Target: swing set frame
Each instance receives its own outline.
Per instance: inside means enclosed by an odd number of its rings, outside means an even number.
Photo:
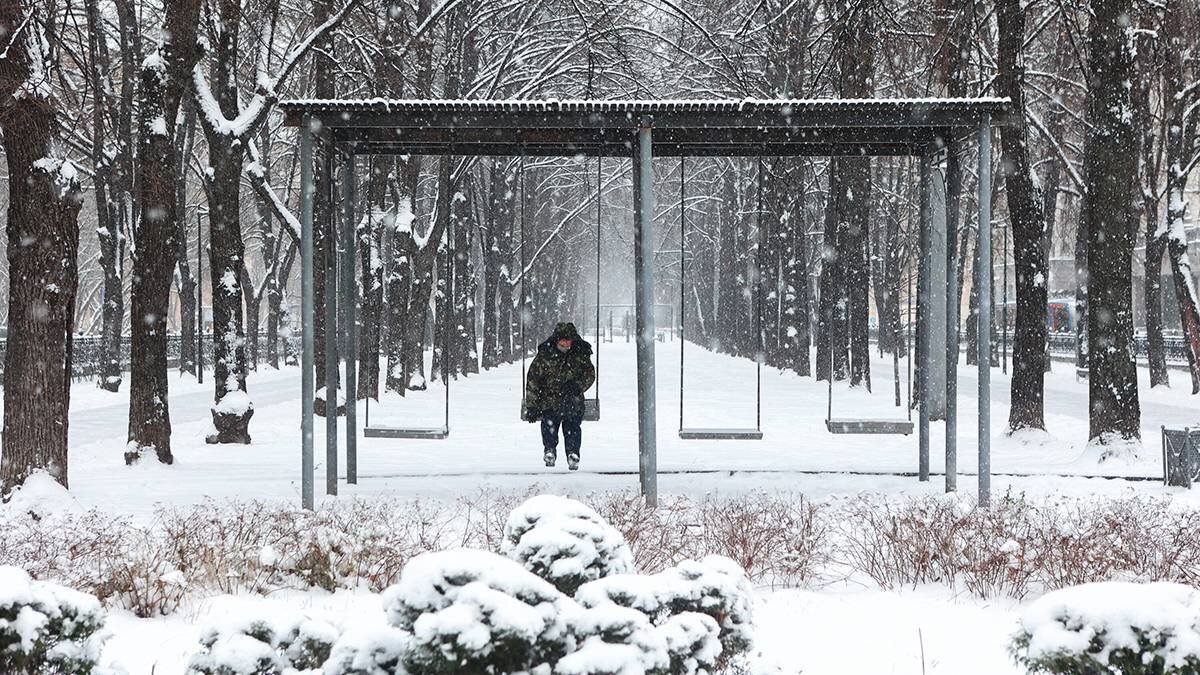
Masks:
[[[936,330],[957,343],[957,332],[929,310],[958,298],[931,284],[931,276],[954,255],[932,256],[931,237],[955,231],[957,212],[932,199],[931,185],[946,178],[938,170],[946,153],[977,137],[979,184],[979,240],[977,266],[991,269],[991,131],[1013,116],[1008,98],[958,98],[954,99],[831,99],[624,101],[574,100],[293,100],[280,102],[286,125],[298,129],[301,159],[301,245],[302,403],[301,500],[303,508],[314,508],[314,275],[313,228],[322,227],[331,241],[341,240],[340,250],[322,263],[335,273],[326,275],[327,320],[345,302],[347,344],[356,344],[357,286],[354,275],[357,242],[354,236],[355,157],[373,155],[622,157],[632,162],[633,186],[639,469],[640,487],[648,505],[658,504],[654,362],[655,244],[653,158],[658,157],[909,156],[921,159],[921,211],[918,284],[918,476],[929,480],[930,396],[940,387],[946,421],[946,490],[957,490],[954,378],[946,378],[947,358],[932,358],[929,340]],[[984,505],[990,497],[990,303],[982,303],[979,318],[978,492]],[[332,158],[343,159],[341,234],[337,230],[338,209],[328,209],[326,222],[314,223],[315,170],[324,171],[333,204],[338,196]],[[326,399],[326,493],[337,494],[339,453],[336,394]],[[346,480],[358,482],[356,396],[346,396]],[[339,340],[326,340],[325,361],[327,380],[337,381]],[[356,391],[356,349],[345,353],[347,391]],[[980,297],[988,297],[992,277],[986,273],[980,277]],[[314,146],[320,144],[326,161],[314,163]]]

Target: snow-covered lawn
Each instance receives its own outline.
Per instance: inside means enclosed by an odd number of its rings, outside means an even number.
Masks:
[[[359,484],[346,485],[343,454],[339,490],[345,496],[451,500],[483,490],[567,494],[636,489],[637,453],[633,344],[618,342],[600,345],[600,385],[603,421],[584,425],[583,467],[576,473],[542,467],[536,428],[519,420],[521,377],[519,363],[458,380],[451,385],[450,438],[439,442],[358,438]],[[298,505],[300,483],[298,369],[254,373],[248,386],[255,406],[251,446],[212,446],[203,442],[210,425],[211,385],[171,376],[174,466],[123,464],[127,416],[126,392],[110,395],[85,382],[74,385],[71,421],[71,492],[77,505],[148,521],[156,504],[187,505],[207,500],[258,499]],[[759,589],[757,606],[758,663],[789,673],[1020,673],[1005,651],[1021,606],[1016,600],[984,600],[940,586],[883,592],[868,582],[843,580],[810,589]],[[938,495],[943,489],[940,475],[927,484],[900,474],[917,470],[917,437],[833,436],[825,432],[826,385],[769,369],[763,370],[763,441],[681,441],[675,433],[679,425],[678,342],[663,342],[657,352],[659,491],[664,495],[733,495],[756,491],[800,493],[816,501],[869,491],[897,497]],[[1142,372],[1143,450],[1135,461],[1098,464],[1086,449],[1088,387],[1057,363],[1047,380],[1047,433],[1005,436],[1009,378],[993,369],[993,489],[1039,497],[1167,495],[1180,504],[1196,505],[1200,498],[1150,482],[1086,476],[1161,476],[1158,425],[1200,422],[1200,403],[1181,389],[1150,392]],[[310,612],[346,625],[379,620],[380,597],[367,591],[280,591],[267,598],[240,596],[191,597],[169,618],[142,619],[118,611],[109,620],[113,635],[105,655],[118,658],[132,673],[177,673],[196,648],[201,625],[270,604],[283,613]],[[686,426],[753,427],[755,364],[687,345]],[[836,388],[834,416],[903,417],[903,410],[892,407],[891,359],[879,359],[873,367],[874,394]],[[370,404],[372,423],[440,426],[443,388],[435,381],[428,391]],[[959,469],[966,475],[975,471],[975,370],[960,365]],[[324,422],[317,420],[316,483],[320,495],[324,484]],[[935,422],[931,456],[935,473],[944,467],[942,426]],[[958,482],[963,493],[974,493],[974,476],[963,475]]]
[[[359,484],[340,484],[341,494],[452,498],[483,486],[519,490],[536,485],[548,491],[579,492],[637,487],[637,444],[633,345],[619,342],[602,344],[599,382],[603,421],[584,424],[583,466],[577,474],[541,466],[537,428],[518,420],[522,384],[518,363],[455,381],[451,386],[450,437],[440,442],[358,438]],[[184,377],[172,380],[171,404],[176,465],[125,467],[122,459],[127,423],[126,395],[101,392],[85,382],[73,387],[71,489],[82,504],[127,513],[147,513],[156,502],[194,503],[210,496],[299,500],[299,378],[297,369],[253,373],[249,387],[256,411],[250,427],[253,446],[209,446],[203,441],[210,424],[211,388]],[[941,492],[940,477],[925,485],[906,477],[861,474],[911,472],[917,469],[917,440],[915,436],[832,436],[825,430],[826,390],[824,383],[768,369],[763,372],[763,441],[681,441],[676,434],[679,424],[678,342],[663,342],[657,352],[659,486],[664,494],[784,488],[816,496],[865,490],[926,494]],[[1047,432],[1005,436],[1009,379],[993,369],[993,472],[1034,475],[995,478],[996,493],[1011,488],[1036,494],[1119,492],[1132,487],[1124,481],[1046,478],[1045,474],[1161,476],[1158,426],[1200,422],[1200,403],[1181,389],[1151,392],[1143,386],[1143,450],[1139,459],[1098,464],[1087,452],[1087,388],[1063,367],[1047,376]],[[711,353],[688,344],[685,426],[741,427],[754,425],[754,363]],[[443,418],[443,388],[435,381],[428,391],[388,397],[370,406],[371,423],[439,427]],[[903,410],[894,408],[890,360],[878,360],[873,370],[874,395],[837,388],[834,393],[834,416],[903,417]],[[975,368],[960,366],[959,471],[975,472]],[[932,471],[944,468],[942,425],[934,422],[931,440]],[[319,419],[316,428],[317,488],[324,486],[324,422]],[[1163,493],[1162,487],[1149,483],[1134,486],[1138,492]],[[959,487],[972,491],[973,478],[963,476]]]

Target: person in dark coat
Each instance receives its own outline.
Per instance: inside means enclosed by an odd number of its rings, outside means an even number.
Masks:
[[[562,430],[569,470],[577,470],[580,458],[581,438],[581,424],[584,414],[584,394],[595,382],[596,370],[591,360],[592,346],[582,339],[573,323],[558,323],[552,335],[540,344],[528,371],[525,401],[525,420],[532,423],[540,421],[546,466],[553,467],[556,461],[559,430]]]

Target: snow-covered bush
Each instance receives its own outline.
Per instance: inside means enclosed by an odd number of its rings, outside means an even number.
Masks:
[[[99,601],[93,596],[53,584],[33,581],[25,571],[12,566],[0,566],[0,672],[9,675],[86,675],[97,671],[100,651],[104,638],[102,632],[104,617]]]
[[[394,626],[385,625],[368,629],[348,631],[333,645],[330,656],[323,666],[323,675],[404,675],[405,671],[401,663],[402,658],[409,636]]]
[[[551,495],[539,495],[529,499],[512,511],[505,527],[501,553],[521,564],[529,571],[548,581],[565,594],[572,595],[584,583],[615,574],[633,572],[633,556],[622,535],[588,506],[572,499]]]
[[[668,673],[670,664],[667,642],[663,633],[654,627],[647,616],[639,611],[607,603],[597,607],[575,611],[569,621],[576,649],[559,660],[554,669],[555,675],[636,675]]]
[[[718,663],[722,654],[722,646],[720,640],[720,627],[714,619],[708,615],[695,612],[684,612],[670,617],[657,629],[665,640],[669,658],[671,675],[691,675],[711,671]]]
[[[384,605],[390,623],[410,635],[403,659],[405,668],[416,675],[440,673],[477,672],[511,673],[529,670],[537,666],[554,663],[572,647],[567,619],[575,604],[547,582],[507,558],[492,553],[465,549],[426,554],[413,559],[405,568],[398,583],[384,593]]]
[[[1194,675],[1200,672],[1200,591],[1182,584],[1156,583],[1102,582],[1071,587],[1048,593],[1031,604],[1022,614],[1020,630],[1013,637],[1011,647],[1014,658],[1031,672],[1067,675],[1087,675],[1118,672],[1123,675]]]
[[[192,657],[187,670],[189,675],[283,675],[299,672],[316,672],[330,656],[332,647],[338,637],[338,630],[324,621],[308,619],[294,619],[285,621],[258,618],[209,627],[203,632],[200,639],[202,650]]]
[[[570,623],[576,646],[574,651],[562,658],[553,668],[555,675],[693,675],[710,672],[717,666],[722,651],[717,622],[707,615],[689,612],[668,616],[661,625],[654,626],[644,612],[610,603],[603,603],[598,606],[577,611],[571,616]]]
[[[598,607],[608,602],[638,610],[647,615],[655,625],[664,626],[673,616],[696,612],[710,617],[718,626],[722,660],[727,660],[748,651],[752,643],[752,588],[743,571],[733,560],[719,556],[709,556],[699,561],[685,560],[675,567],[653,575],[616,575],[587,584],[580,588],[575,597],[584,607]]]

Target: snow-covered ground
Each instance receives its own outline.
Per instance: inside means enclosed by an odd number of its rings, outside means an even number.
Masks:
[[[637,489],[637,447],[633,345],[617,341],[600,347],[602,421],[584,425],[583,467],[576,473],[543,467],[537,428],[520,421],[521,369],[518,363],[455,381],[451,387],[450,438],[438,441],[358,439],[359,484],[340,483],[341,495],[451,499],[483,489],[577,494],[592,491]],[[188,504],[209,499],[267,499],[299,504],[300,468],[299,372],[295,368],[254,373],[248,386],[255,406],[251,446],[211,446],[203,441],[210,424],[211,384],[172,376],[170,402],[176,463],[168,468],[149,461],[130,468],[123,464],[127,419],[126,393],[110,394],[78,382],[71,393],[71,495],[84,506],[145,519],[157,503]],[[757,612],[760,660],[788,673],[1016,673],[1006,649],[1020,606],[1015,600],[983,601],[939,586],[888,592],[850,581],[814,590],[760,590]],[[867,491],[896,495],[940,494],[941,476],[925,484],[903,474],[917,469],[917,437],[833,436],[825,431],[826,385],[770,369],[763,370],[763,441],[684,441],[679,439],[679,342],[657,345],[659,492],[694,495],[780,489],[818,499]],[[1143,449],[1136,461],[1099,464],[1087,450],[1087,386],[1064,366],[1047,376],[1047,433],[1006,436],[1009,378],[993,369],[993,483],[996,493],[1010,489],[1036,496],[1167,494],[1189,503],[1198,498],[1151,481],[1130,481],[1096,476],[1161,476],[1158,425],[1200,422],[1200,404],[1183,389],[1149,392],[1143,371]],[[311,592],[279,593],[268,599],[228,596],[189,599],[181,610],[169,618],[141,619],[119,612],[109,621],[114,636],[108,648],[133,673],[180,673],[203,624],[267,602],[285,611],[332,615],[344,622],[378,617],[380,598],[367,592]],[[744,427],[755,424],[755,364],[716,354],[688,344],[685,426]],[[443,388],[435,382],[428,391],[388,397],[370,406],[371,423],[437,427],[442,422]],[[874,394],[835,388],[834,416],[901,417],[904,411],[893,407],[890,359],[880,359],[873,365]],[[960,366],[959,469],[965,474],[975,471],[975,368]],[[316,483],[319,495],[324,485],[324,421],[317,420]],[[943,468],[942,424],[935,423],[931,455],[935,473]],[[963,492],[974,492],[974,476],[959,479]]]
[[[518,418],[522,385],[519,363],[452,382],[449,439],[442,440],[358,439],[359,485],[340,484],[341,494],[454,498],[482,486],[517,490],[536,485],[550,491],[574,492],[637,487],[636,399],[633,345],[617,341],[600,346],[601,421],[584,425],[583,465],[578,473],[542,467],[537,429]],[[127,423],[126,394],[109,394],[82,383],[74,386],[71,422],[71,489],[82,504],[134,514],[149,512],[155,502],[192,503],[210,497],[299,499],[300,479],[298,369],[253,373],[248,387],[255,406],[251,446],[211,446],[203,442],[210,425],[211,388],[188,378],[173,378],[171,401],[175,466],[124,466],[122,459]],[[825,431],[826,386],[809,378],[763,369],[763,441],[685,441],[678,439],[679,415],[678,342],[662,342],[657,350],[658,460],[662,493],[784,488],[815,496],[866,490],[927,494],[942,491],[940,476],[924,485],[909,477],[889,475],[917,470],[917,436],[834,436]],[[1010,379],[994,368],[992,464],[996,476],[994,490],[1012,488],[1030,493],[1163,492],[1153,481],[1136,484],[1109,479],[1061,478],[1056,475],[1161,477],[1159,425],[1200,423],[1200,402],[1181,389],[1142,392],[1144,447],[1137,460],[1100,463],[1087,451],[1087,385],[1065,367],[1047,375],[1047,433],[1005,434]],[[755,417],[755,365],[688,344],[684,426],[753,427]],[[439,427],[443,419],[443,388],[436,382],[427,390],[370,404],[371,423]],[[894,408],[891,360],[878,360],[873,369],[874,394],[835,387],[833,416],[904,417],[903,409]],[[974,367],[959,366],[959,471],[972,474],[976,468],[976,377]],[[933,423],[931,468],[940,473],[944,466],[943,426]],[[324,421],[317,419],[317,486],[324,486]],[[961,489],[973,490],[973,477],[962,476]]]

